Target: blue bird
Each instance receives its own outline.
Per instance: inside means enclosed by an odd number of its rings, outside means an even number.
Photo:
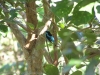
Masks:
[[[48,41],[53,43],[54,42],[54,38],[50,32],[48,31],[46,31],[46,38]]]

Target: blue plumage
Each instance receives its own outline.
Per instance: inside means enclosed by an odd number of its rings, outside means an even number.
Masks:
[[[46,37],[48,40],[49,41],[53,43],[54,42],[54,38],[50,32],[48,31],[46,31]]]

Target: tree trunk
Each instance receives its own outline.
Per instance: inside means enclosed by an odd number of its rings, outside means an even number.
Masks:
[[[39,34],[38,30],[37,28],[36,30],[36,27],[38,22],[37,19],[36,7],[35,0],[30,0],[32,1],[26,2],[26,14],[27,22],[33,24],[34,29],[32,30],[27,24],[27,29],[26,27],[28,35],[28,36],[26,39],[21,32],[18,27],[18,25],[7,22],[8,25],[14,34],[21,46],[23,50],[24,54],[27,64],[27,72],[24,73],[27,75],[41,75],[43,74],[42,65],[43,50],[42,50],[44,46],[43,47],[45,40],[37,35]]]
[[[9,27],[12,31],[16,38],[20,44],[23,50],[24,54],[27,64],[27,72],[24,73],[27,75],[42,75],[43,73],[42,63],[43,51],[45,43],[45,39],[43,35],[44,33],[48,28],[49,27],[50,27],[52,19],[51,14],[49,9],[50,5],[49,7],[48,2],[47,0],[43,0],[44,11],[44,15],[45,17],[46,15],[46,19],[44,16],[44,19],[43,20],[45,25],[44,26],[40,31],[40,27],[38,30],[37,27],[37,22],[38,24],[37,16],[36,7],[35,0],[27,0],[25,4],[27,22],[26,21],[26,26],[24,25],[19,25],[24,29],[25,29],[28,34],[28,35],[26,39],[25,36],[21,33],[21,29],[20,31],[18,24],[17,26],[18,23],[13,23],[9,21],[9,23],[7,20],[7,23]],[[9,13],[8,13],[9,11],[6,5],[5,6],[5,2],[1,2],[3,6],[1,7],[5,9],[2,10],[6,13],[4,14],[7,15],[6,18],[9,19]],[[29,25],[27,24],[30,23],[31,23],[34,28],[35,29],[31,29]],[[15,21],[15,20],[16,19],[12,20]]]
[[[44,39],[43,41],[41,40],[39,39],[42,37],[38,37],[39,31],[37,28],[36,30],[37,22],[38,24],[37,19],[36,7],[35,0],[32,0],[26,3],[26,12],[27,22],[33,24],[34,30],[30,29],[28,25],[27,26],[29,32],[28,35],[25,46],[24,46],[23,50],[24,50],[29,54],[25,55],[25,56],[28,66],[28,70],[27,75],[42,75],[43,74],[42,69],[42,61],[43,53],[42,49],[43,49],[41,45],[44,45]],[[42,43],[40,42],[42,41]]]

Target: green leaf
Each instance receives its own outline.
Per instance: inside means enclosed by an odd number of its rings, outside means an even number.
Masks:
[[[82,72],[80,71],[76,71],[71,74],[72,75],[82,75]]]
[[[69,62],[70,65],[77,65],[81,63],[83,61],[79,59],[71,59]]]
[[[100,23],[100,3],[98,1],[97,3],[96,1],[95,6],[94,8],[96,17],[99,21]]]
[[[3,32],[7,32],[8,30],[7,26],[3,25],[0,25],[0,31]]]
[[[86,24],[89,22],[90,22],[90,20],[94,18],[94,4],[95,0],[90,0],[86,1],[88,0],[84,0],[80,2],[75,6],[75,7],[73,11],[73,14],[72,21],[75,25]]]
[[[4,11],[3,13],[2,9],[0,9],[0,16],[1,20],[3,18],[5,18]]]
[[[57,67],[51,64],[46,64],[45,63],[44,68],[46,75],[59,75],[59,72]]]
[[[86,24],[95,16],[93,15],[88,12],[84,11],[77,11],[77,12],[73,14],[72,21],[75,25]]]
[[[54,59],[56,57],[54,56],[55,50],[53,50],[49,52],[52,59]],[[60,50],[57,50],[58,58],[62,57],[61,56],[61,54]]]
[[[64,28],[66,29],[61,29],[58,33],[61,39],[66,39],[71,36],[72,31],[68,29]]]
[[[69,2],[68,0],[61,0],[63,1],[56,2],[56,7],[52,6],[52,10],[55,15],[61,17],[65,17],[66,15],[66,18],[72,9],[74,4]]]
[[[64,73],[66,73],[74,66],[70,65],[66,65],[65,67],[64,65],[63,72]]]
[[[74,36],[72,33],[74,32],[68,29],[64,28],[65,29],[60,29],[62,30],[58,32],[59,35],[62,40],[62,45],[61,46],[63,50],[63,54],[69,59],[76,58],[80,57],[78,56],[79,54],[78,55],[79,52],[77,50],[72,37],[75,36],[73,37],[77,37],[77,35]]]
[[[20,62],[19,64],[19,68],[21,71],[22,72],[26,71],[25,70],[25,63],[24,62]],[[17,66],[16,64],[15,66]]]
[[[98,65],[99,61],[100,60],[92,59],[89,65],[88,65],[86,70],[85,75],[95,75],[95,67]]]
[[[11,70],[12,66],[9,64],[7,64],[5,65],[0,68],[0,72],[2,72],[6,71],[6,72]]]
[[[100,13],[100,6],[99,4],[96,8],[98,13]]]
[[[17,17],[17,9],[11,9],[9,14],[11,15],[10,19],[15,19],[13,18]]]
[[[97,0],[83,0],[79,2],[75,7],[73,11],[73,13],[77,13],[76,12],[80,10],[78,9],[82,9],[80,8],[84,7],[90,4],[91,3],[93,3]],[[93,7],[88,6],[90,10],[92,8],[94,7],[92,6]],[[89,10],[87,9],[86,9],[87,11]]]
[[[38,13],[37,17],[39,22],[41,22],[43,18],[43,15],[40,14],[44,14],[44,12],[43,8],[39,8],[41,7],[37,8],[37,13],[38,11],[37,15]]]
[[[80,64],[75,66],[77,67],[75,68],[79,69],[85,66],[84,64]]]
[[[86,39],[85,42],[90,45],[92,45],[96,40],[96,36],[94,32],[90,29],[84,31],[84,35]]]
[[[59,27],[62,28],[66,27],[65,26],[64,23],[59,23]]]
[[[74,49],[74,45],[72,48],[66,48],[66,52],[71,51],[73,51],[68,54],[66,54],[66,57],[70,60],[72,61],[74,59],[78,59],[80,54],[79,53],[76,49],[75,47]],[[70,62],[70,64],[75,64],[71,62]],[[76,61],[75,65],[77,63]]]
[[[72,19],[72,14],[71,16],[65,17],[64,18],[66,23],[70,22]]]

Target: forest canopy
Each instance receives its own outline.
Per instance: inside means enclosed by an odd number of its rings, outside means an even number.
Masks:
[[[100,0],[0,0],[0,62],[1,60],[0,67],[0,71],[1,75],[100,75],[99,68],[100,67],[99,63],[100,59],[99,57],[100,53],[99,44],[100,46]]]

